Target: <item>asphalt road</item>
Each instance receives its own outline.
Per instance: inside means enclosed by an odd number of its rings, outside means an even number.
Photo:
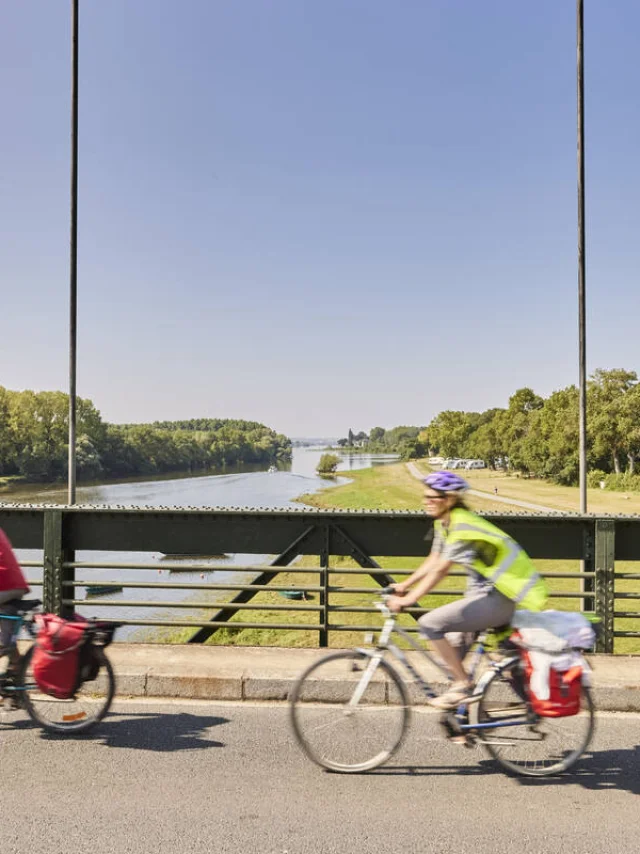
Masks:
[[[640,791],[640,715],[601,714],[592,753],[568,776],[544,781],[509,778],[496,770],[481,750],[466,750],[441,740],[433,713],[414,715],[411,734],[390,766],[357,777],[325,773],[305,759],[290,734],[285,706],[188,702],[120,702],[93,737],[62,739],[45,736],[19,713],[3,716],[0,726],[0,754],[2,762],[0,837],[2,854],[77,854],[114,854],[254,852],[261,854],[342,854],[380,852],[521,854],[631,852],[639,849],[638,795]]]

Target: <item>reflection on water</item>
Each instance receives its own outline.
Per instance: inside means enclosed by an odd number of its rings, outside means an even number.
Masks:
[[[216,475],[160,478],[83,486],[77,488],[77,504],[129,506],[259,508],[282,509],[292,507],[300,509],[306,506],[294,501],[297,496],[347,482],[343,476],[326,480],[318,476],[315,470],[324,449],[294,448],[292,462],[275,472],[254,469]],[[77,570],[76,579],[89,582],[116,581],[124,584],[124,590],[102,597],[93,595],[77,610],[84,615],[125,619],[157,619],[158,609],[127,606],[111,607],[99,605],[100,600],[138,602],[163,600],[167,603],[195,598],[199,601],[215,601],[216,594],[212,591],[156,590],[127,587],[127,582],[167,581],[185,583],[218,582],[235,578],[240,582],[243,574],[232,571],[234,566],[256,565],[268,562],[269,555],[237,554],[208,559],[192,558],[188,562],[201,564],[197,572],[171,572],[166,569],[166,556],[160,553],[102,552],[78,552],[77,561],[156,564],[158,569]],[[11,501],[42,503],[66,503],[66,489],[37,487],[11,494]],[[342,460],[337,471],[348,471],[396,461],[396,455],[341,454]],[[42,551],[22,550],[18,555],[24,560],[42,560]],[[189,612],[186,608],[171,614],[172,619],[187,619]],[[27,574],[30,579],[41,580],[41,571],[29,567]],[[129,639],[133,629],[127,627],[118,632],[119,639]],[[85,587],[76,588],[76,599],[87,599]]]

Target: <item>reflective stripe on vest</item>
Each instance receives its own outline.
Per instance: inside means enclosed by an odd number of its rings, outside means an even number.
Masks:
[[[487,578],[491,583],[495,583],[511,566],[523,550],[513,539],[504,534],[491,531],[490,536],[503,540],[509,551],[502,561],[496,566],[494,573]],[[462,530],[480,533],[485,538],[488,532],[484,528],[463,523],[459,523],[451,528],[451,533]]]
[[[543,581],[542,577],[536,572],[535,572],[528,581],[520,592],[515,600],[516,605],[520,603],[539,581]]]

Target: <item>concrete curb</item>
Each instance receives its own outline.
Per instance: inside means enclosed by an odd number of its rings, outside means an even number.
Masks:
[[[139,645],[115,644],[107,650],[116,672],[118,698],[148,697],[229,701],[285,701],[300,674],[313,661],[325,655],[327,650],[230,647],[179,647],[164,645]],[[594,669],[592,678],[594,699],[597,709],[605,711],[640,712],[640,656],[614,656],[600,655],[588,657]],[[434,687],[445,687],[439,671],[416,656],[412,659],[416,667]],[[411,679],[407,682],[412,703],[424,704],[424,697]],[[323,684],[317,683],[318,693],[326,697],[337,691],[336,681],[330,680]]]

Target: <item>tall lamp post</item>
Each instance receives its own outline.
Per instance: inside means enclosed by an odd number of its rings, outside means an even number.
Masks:
[[[77,362],[77,230],[78,174],[78,36],[79,0],[71,0],[72,58],[71,115],[71,186],[70,229],[70,277],[69,376],[68,487],[68,504],[74,504],[76,496],[76,384]]]
[[[586,388],[587,383],[586,370],[586,323],[585,300],[585,270],[586,266],[585,247],[585,169],[584,146],[584,63],[583,26],[584,0],[577,0],[577,155],[578,177],[578,287],[579,309],[579,475],[580,513],[587,513],[586,453],[587,441]]]

